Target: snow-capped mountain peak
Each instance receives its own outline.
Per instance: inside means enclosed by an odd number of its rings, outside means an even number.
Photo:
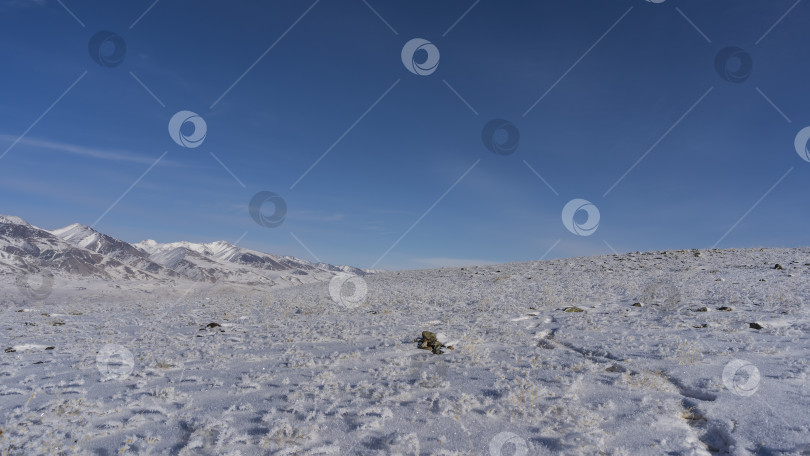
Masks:
[[[352,272],[359,275],[369,273],[360,269],[312,262],[288,256],[275,255],[243,248],[221,240],[208,243],[182,241],[163,244],[151,239],[131,244],[100,232],[91,227],[77,223],[53,230],[46,230],[30,225],[20,218],[12,216],[0,216],[0,275],[5,273],[4,269],[11,268],[11,272],[23,270],[45,269],[107,280],[125,280],[156,281],[167,285],[179,280],[265,287],[297,285],[303,283],[328,281],[339,272]]]
[[[221,258],[229,256],[228,254],[237,251],[237,247],[225,241],[217,241],[209,243],[195,243],[186,241],[182,241],[167,243],[159,243],[153,240],[145,240],[133,245],[138,248],[150,254],[154,254],[174,250],[180,248],[206,256]]]
[[[31,226],[26,221],[19,217],[14,216],[0,215],[0,223],[6,223],[11,224],[18,225]]]
[[[301,269],[305,270],[316,269],[315,265],[308,261],[288,256],[284,257],[243,248],[236,246],[225,241],[217,241],[209,243],[196,243],[183,241],[161,244],[150,239],[133,245],[137,248],[147,253],[155,260],[163,264],[176,262],[180,258],[189,256],[194,257],[202,257],[222,263],[244,265],[260,269],[277,271]],[[324,269],[332,271],[332,266]]]
[[[147,253],[153,253],[159,244],[155,241],[151,239],[148,239],[131,245],[134,247],[146,252]]]
[[[92,232],[96,232],[94,229],[88,226],[77,223],[75,223],[65,227],[56,229],[54,230],[50,230],[51,233],[55,235],[60,235],[64,233],[71,232],[86,232],[90,231]]]
[[[90,245],[99,241],[103,235],[92,228],[78,223],[75,223],[65,227],[48,231],[52,234],[82,248],[86,248]]]

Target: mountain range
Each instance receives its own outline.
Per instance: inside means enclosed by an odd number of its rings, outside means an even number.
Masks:
[[[46,230],[32,225],[17,217],[0,215],[0,276],[40,273],[44,270],[55,275],[93,278],[105,281],[144,281],[168,285],[186,281],[203,283],[238,284],[253,286],[286,286],[304,283],[327,281],[340,272],[361,275],[375,272],[347,266],[335,266],[323,263],[316,263],[288,256],[281,256],[245,249],[224,241],[206,243],[178,242],[162,244],[152,240],[131,244],[100,232],[88,226],[76,224],[53,230]]]

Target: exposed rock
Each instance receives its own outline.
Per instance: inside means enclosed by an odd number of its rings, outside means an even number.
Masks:
[[[751,322],[753,323],[749,323],[749,328],[758,330],[763,329],[763,326],[755,322]]]
[[[635,302],[635,303],[631,305],[634,307],[643,307],[643,304],[639,302]]]
[[[727,306],[722,306],[717,308],[718,311],[728,311],[728,312],[732,311],[732,308]]]
[[[454,349],[449,346],[447,347],[441,342],[438,341],[436,336],[433,332],[427,331],[422,331],[422,337],[414,340],[416,342],[418,342],[417,348],[427,350],[431,350],[433,354],[443,354],[442,348],[447,348],[451,350]]]
[[[784,268],[783,266],[777,263],[773,268],[774,269],[779,270],[783,270]]]
[[[211,329],[221,327],[221,325],[217,323],[213,322],[212,322],[201,328],[200,327],[200,331],[203,331],[207,329]]]
[[[584,310],[578,307],[572,306],[571,307],[567,307],[563,309],[566,312],[584,312]]]

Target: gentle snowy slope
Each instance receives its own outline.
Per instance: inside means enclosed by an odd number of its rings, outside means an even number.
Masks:
[[[384,273],[352,278],[354,286],[335,297],[325,282],[257,292],[242,286],[193,285],[151,290],[108,290],[76,300],[65,297],[27,308],[7,307],[2,312],[4,353],[0,354],[0,446],[14,454],[261,454],[408,455],[691,454],[807,454],[810,443],[810,314],[810,248],[654,252],[480,267]],[[417,348],[413,340],[427,329],[455,348],[437,356]],[[368,290],[362,301],[347,300],[359,290]]]

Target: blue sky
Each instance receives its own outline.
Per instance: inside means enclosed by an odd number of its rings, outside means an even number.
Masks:
[[[653,249],[807,245],[809,164],[798,155],[793,140],[810,122],[810,61],[808,57],[810,3],[793,0],[572,1],[320,1],[224,2],[179,0],[111,2],[0,0],[0,80],[0,213],[16,215],[47,229],[79,222],[126,241],[227,240],[249,248],[337,264],[396,269],[532,260]],[[276,193],[287,203],[286,219],[276,228],[260,227],[249,214],[249,200],[261,190]],[[208,132],[199,147],[185,148],[174,142],[167,129],[173,114],[186,110],[203,118]],[[428,75],[413,74],[402,62],[401,49],[414,37],[431,42],[439,51],[439,65]],[[585,199],[599,210],[599,226],[587,237],[568,231],[561,215],[566,202]],[[492,119],[505,119],[520,132],[518,147],[512,154],[498,155],[485,148],[481,132]],[[100,31],[110,31],[127,45],[125,56],[118,66],[103,66],[90,57],[89,42]],[[741,83],[724,80],[714,64],[719,51],[738,46],[754,65]],[[109,56],[116,46],[108,41],[95,55]],[[587,223],[585,210],[575,212],[574,225]],[[733,57],[722,68],[736,72],[740,61]],[[493,141],[502,143],[509,135],[501,128]],[[427,56],[423,49],[413,56],[418,65]],[[188,136],[195,130],[187,123],[180,132]]]

